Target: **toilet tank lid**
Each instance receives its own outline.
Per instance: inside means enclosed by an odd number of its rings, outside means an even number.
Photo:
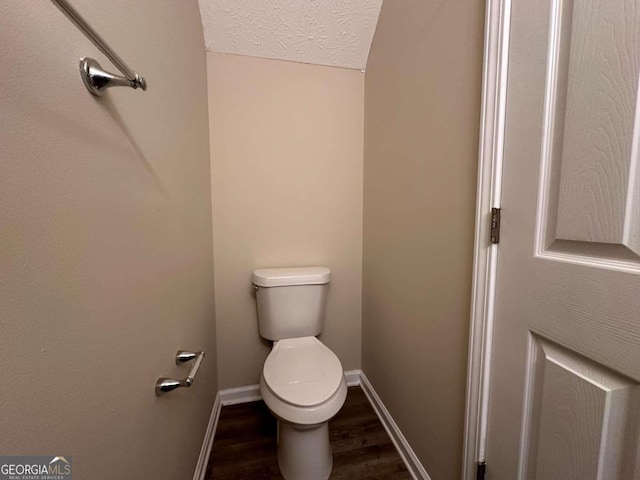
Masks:
[[[286,268],[271,268],[259,269],[254,271],[252,280],[253,284],[263,287],[290,286],[301,285],[327,284],[330,280],[330,269],[326,267],[288,267]]]

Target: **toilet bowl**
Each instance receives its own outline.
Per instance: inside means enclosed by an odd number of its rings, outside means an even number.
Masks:
[[[315,336],[322,332],[330,271],[327,267],[291,267],[254,270],[253,279],[258,309],[259,328],[261,336],[274,342],[272,349],[264,364],[260,381],[260,390],[265,403],[278,421],[278,463],[282,476],[287,480],[325,480],[329,478],[333,464],[329,435],[328,421],[336,415],[345,402],[347,387],[341,363],[337,356]]]
[[[283,477],[288,480],[324,480],[329,478],[333,463],[329,438],[328,421],[336,415],[344,403],[347,392],[346,382],[340,361],[335,354],[315,337],[301,337],[277,341],[265,362],[260,381],[260,389],[265,403],[278,420],[278,463]]]

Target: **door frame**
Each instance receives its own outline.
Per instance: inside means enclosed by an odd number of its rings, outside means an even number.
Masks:
[[[501,207],[502,170],[505,127],[511,0],[486,0],[483,64],[482,99],[481,108],[474,250],[467,378],[465,422],[462,474],[463,480],[476,480],[477,463],[486,461],[486,442],[492,342],[498,245],[490,243],[491,209]]]

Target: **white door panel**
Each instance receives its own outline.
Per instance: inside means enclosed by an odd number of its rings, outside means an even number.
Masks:
[[[638,97],[638,80],[640,61],[640,4],[633,8],[634,1],[607,0],[555,1],[548,5],[549,26],[546,40],[547,46],[545,100],[541,149],[544,176],[540,194],[547,202],[542,228],[546,232],[542,243],[545,249],[638,261],[640,253],[640,221],[636,208],[640,184],[637,180],[638,134],[636,122]]]
[[[584,357],[534,335],[529,336],[528,374],[526,382],[520,469],[523,478],[540,479],[633,479],[633,464],[635,436],[637,431],[638,384]]]
[[[502,226],[498,260],[487,444],[487,478],[497,480],[525,479],[548,480],[640,480],[640,198],[637,162],[640,151],[640,119],[638,115],[638,83],[640,75],[640,2],[628,0],[516,0],[512,1],[502,195]]]
[[[547,88],[556,114],[551,136],[557,141],[551,159],[560,163],[558,203],[554,207],[557,212],[556,239],[617,244],[624,243],[623,236],[632,223],[631,215],[626,213],[633,145],[637,98],[638,64],[640,57],[639,17],[640,7],[635,0],[586,0],[564,1],[557,0],[549,7],[554,11],[551,33],[558,32],[558,40],[549,57],[548,68],[556,70],[559,79]]]

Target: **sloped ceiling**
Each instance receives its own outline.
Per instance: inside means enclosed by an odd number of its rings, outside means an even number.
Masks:
[[[237,54],[364,70],[383,0],[199,0],[205,40],[207,51]]]

